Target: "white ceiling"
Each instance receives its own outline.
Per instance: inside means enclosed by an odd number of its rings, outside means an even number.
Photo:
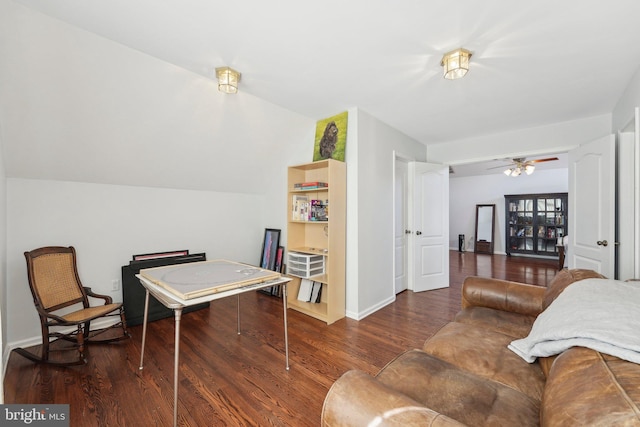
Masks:
[[[379,0],[272,1],[254,0],[219,1],[211,0],[17,0],[21,3],[70,24],[212,79],[215,67],[228,65],[242,72],[241,90],[310,118],[320,119],[356,106],[425,144],[437,143],[610,113],[635,71],[640,67],[640,0],[542,0],[534,1],[494,0],[402,0],[394,2]],[[473,52],[470,73],[463,79],[449,82],[441,77],[441,54],[461,46]]]

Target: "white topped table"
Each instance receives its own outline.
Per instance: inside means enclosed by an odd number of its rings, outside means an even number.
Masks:
[[[240,334],[240,305],[239,295],[243,293],[277,285],[282,285],[282,290],[285,348],[285,369],[289,370],[288,336],[287,323],[287,283],[292,280],[276,272],[240,263],[224,260],[216,260],[166,266],[141,270],[137,276],[146,291],[140,364],[139,369],[143,370],[143,363],[146,335],[150,294],[168,308],[174,310],[175,324],[174,367],[174,426],[177,426],[178,370],[179,358],[180,321],[183,308],[189,306],[237,295],[238,334]]]

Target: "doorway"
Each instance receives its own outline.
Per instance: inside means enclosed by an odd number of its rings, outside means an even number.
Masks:
[[[394,163],[395,167],[394,174],[394,293],[397,294],[409,288],[408,287],[409,277],[407,273],[408,269],[408,257],[409,253],[408,242],[408,236],[412,232],[408,229],[409,221],[409,171],[408,165],[410,160],[396,154]]]

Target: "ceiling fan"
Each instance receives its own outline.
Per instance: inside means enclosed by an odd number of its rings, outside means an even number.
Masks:
[[[507,165],[507,169],[504,170],[505,175],[510,176],[519,176],[523,171],[528,175],[533,173],[535,169],[535,164],[544,162],[560,160],[556,157],[554,157],[539,159],[527,160],[523,157],[521,158],[514,158],[510,160],[510,165]],[[490,168],[488,169],[494,169],[503,168],[506,166],[500,166],[496,167]]]

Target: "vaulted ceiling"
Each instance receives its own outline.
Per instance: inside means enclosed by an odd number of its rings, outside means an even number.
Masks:
[[[543,0],[524,2],[509,0],[401,0],[395,2],[376,0],[306,2],[295,0],[264,1],[258,0],[219,1],[205,0],[17,0],[24,5],[98,35],[214,80],[214,68],[227,65],[243,73],[240,90],[307,117],[320,119],[356,106],[426,145],[470,137],[594,116],[611,112],[627,84],[640,65],[640,2],[633,0]],[[462,80],[443,80],[440,64],[442,54],[459,46],[472,51],[471,70]]]

